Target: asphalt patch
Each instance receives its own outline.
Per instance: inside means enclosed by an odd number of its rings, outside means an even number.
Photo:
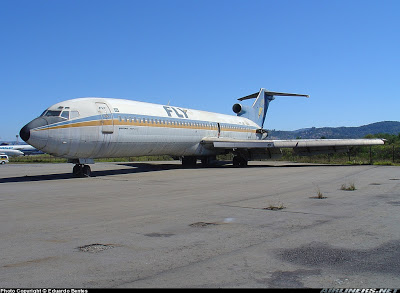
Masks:
[[[195,227],[206,227],[210,226],[219,225],[219,223],[205,222],[195,222],[197,223],[193,223],[188,226]]]
[[[370,272],[374,273],[387,274],[398,276],[400,275],[400,246],[400,240],[394,240],[383,244],[375,248],[364,250],[337,248],[325,243],[315,242],[292,249],[280,250],[278,256],[285,261],[314,268],[328,268],[353,273]]]
[[[112,248],[114,248],[114,245],[108,244],[101,244],[95,243],[97,244],[91,244],[83,246],[78,247],[77,249],[83,252],[95,253],[99,252]]]

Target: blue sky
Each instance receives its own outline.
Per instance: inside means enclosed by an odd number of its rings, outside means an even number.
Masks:
[[[72,98],[91,96],[121,98],[172,105],[233,115],[231,108],[238,98],[256,92],[262,87],[274,91],[309,94],[310,98],[279,97],[271,103],[264,127],[269,129],[290,130],[309,127],[340,126],[358,126],[385,120],[399,121],[400,51],[400,1],[348,0],[344,1],[284,0],[277,1],[233,0],[157,0],[135,1],[69,0],[45,1],[0,0],[0,95],[2,103],[0,119],[0,140],[14,140],[21,127],[55,103]]]

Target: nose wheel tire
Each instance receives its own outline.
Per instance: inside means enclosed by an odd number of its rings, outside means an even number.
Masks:
[[[77,164],[73,167],[73,176],[76,177],[90,177],[91,173],[91,169],[89,165],[85,165]]]

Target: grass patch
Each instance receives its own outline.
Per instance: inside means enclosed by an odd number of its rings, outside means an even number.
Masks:
[[[348,191],[352,191],[356,190],[355,184],[353,183],[348,184],[350,185],[344,184],[343,183],[340,189],[343,190]]]
[[[315,186],[317,195],[315,196],[311,196],[310,198],[324,199],[328,197],[324,196],[323,195],[323,194],[319,187],[319,186],[314,183],[313,183]]]
[[[374,162],[373,165],[380,165],[389,166],[393,166],[400,165],[389,161],[377,161],[379,162]]]
[[[309,197],[311,198],[324,199],[328,197],[324,196],[323,195],[323,194],[320,190],[318,186],[317,188],[317,195],[315,196]]]
[[[64,158],[61,158],[57,157],[47,154],[44,154],[40,155],[32,155],[22,156],[10,157],[9,159],[10,163],[24,164],[27,163],[66,163],[68,159]]]
[[[285,209],[286,207],[282,204],[284,203],[280,203],[276,204],[271,204],[267,207],[262,209],[267,210],[273,210],[273,211]]]

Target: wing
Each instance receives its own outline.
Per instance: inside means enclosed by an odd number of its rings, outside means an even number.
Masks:
[[[386,141],[383,139],[307,139],[285,140],[241,140],[222,138],[209,137],[203,139],[201,142],[204,147],[211,149],[221,149],[236,151],[247,151],[249,159],[274,158],[281,154],[281,148],[292,148],[297,155],[310,155],[334,153],[347,152],[351,146],[362,146],[383,145]]]

